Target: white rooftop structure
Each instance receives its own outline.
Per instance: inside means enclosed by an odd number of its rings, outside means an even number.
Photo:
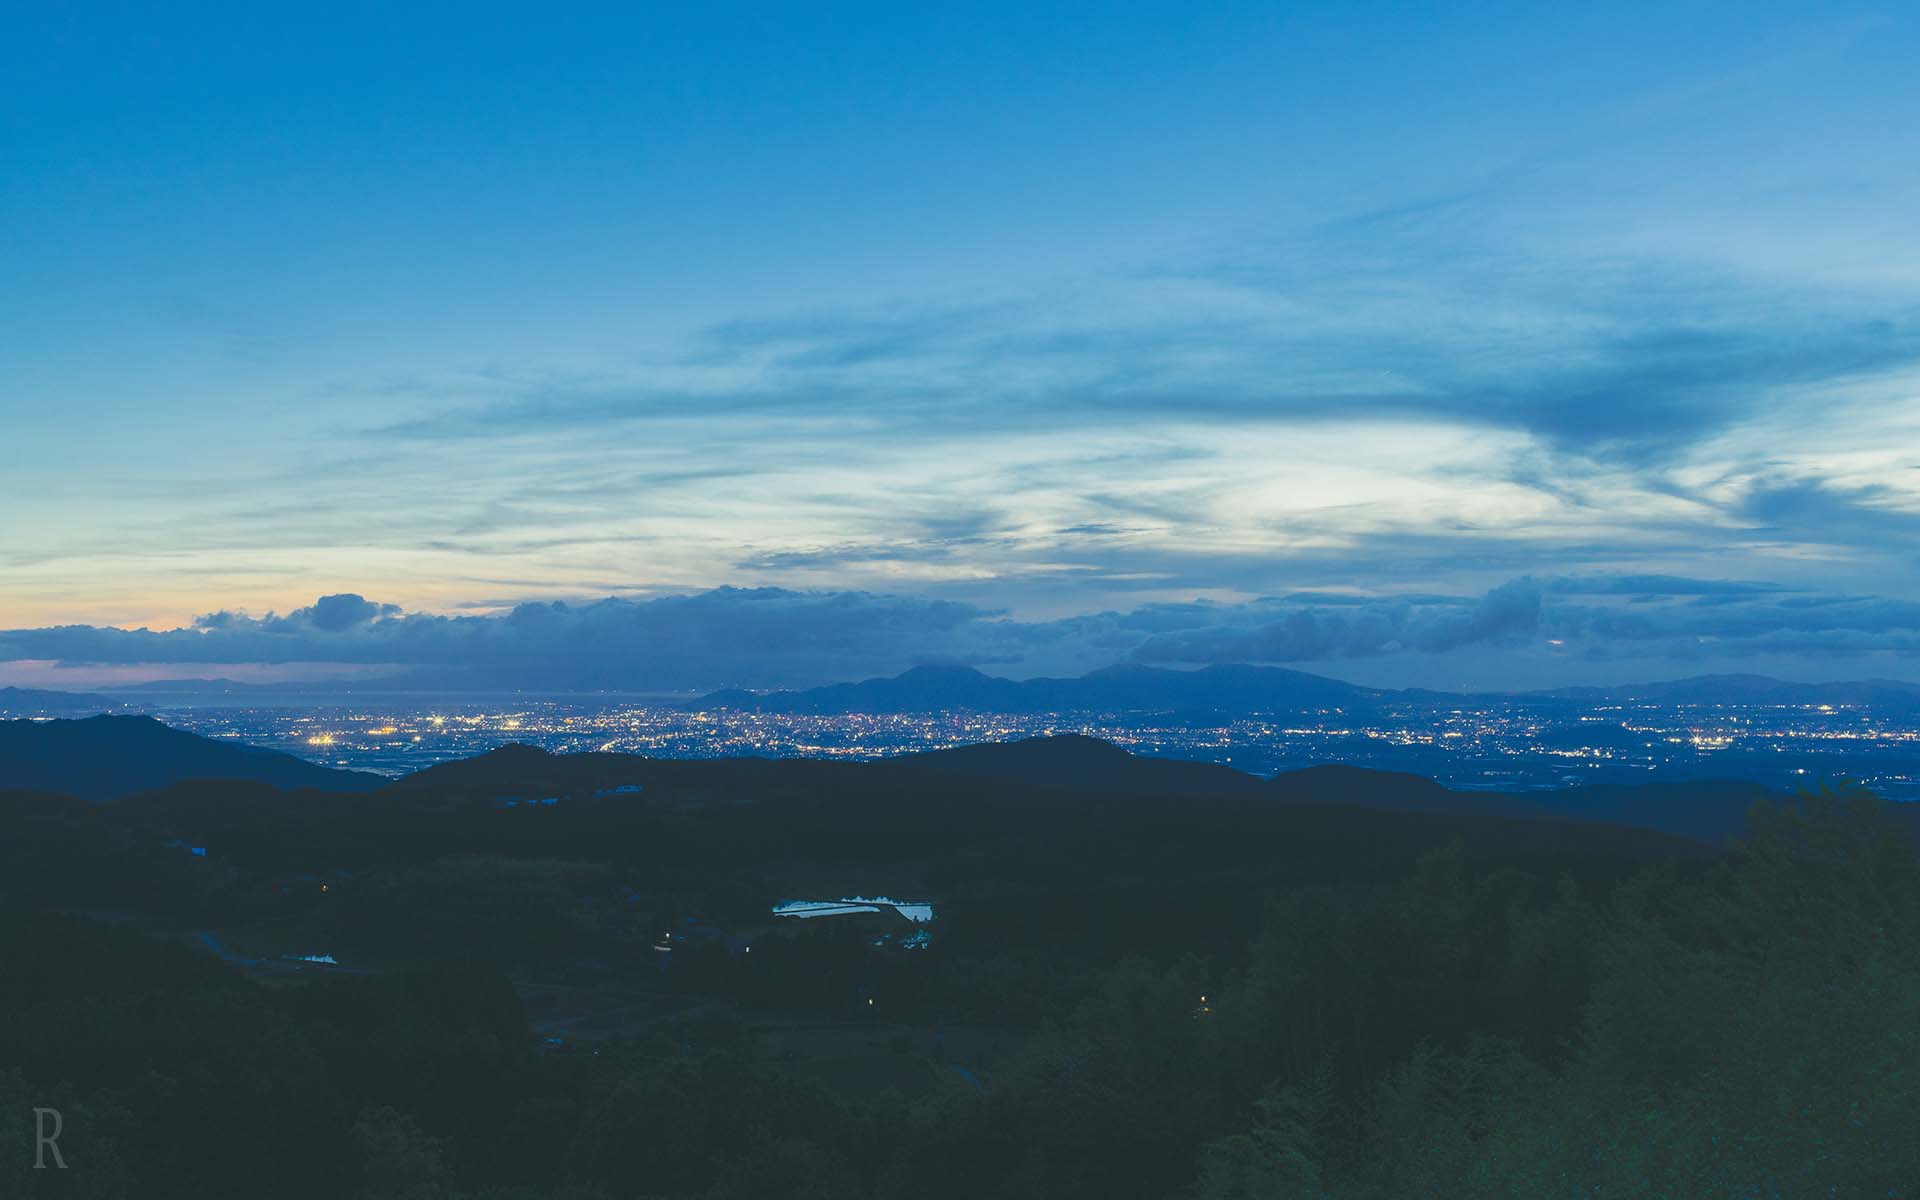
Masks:
[[[900,901],[885,897],[850,897],[835,901],[786,901],[774,906],[771,913],[777,917],[810,918],[847,915],[866,912],[877,913],[891,908],[910,921],[920,923],[931,921],[935,915],[931,903]]]

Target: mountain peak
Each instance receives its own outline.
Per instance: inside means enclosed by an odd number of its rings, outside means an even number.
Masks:
[[[1124,662],[1074,678],[1006,679],[959,664],[917,666],[897,676],[803,690],[756,695],[733,690],[716,692],[695,702],[695,708],[818,714],[989,711],[1012,713],[1152,711],[1157,712],[1267,712],[1361,706],[1370,703],[1375,693],[1335,679],[1279,668],[1223,664],[1189,672]]]
[[[929,663],[913,666],[894,678],[896,680],[962,680],[971,681],[991,678],[974,667],[957,663]]]

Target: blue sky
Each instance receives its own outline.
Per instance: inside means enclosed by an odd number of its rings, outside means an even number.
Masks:
[[[81,682],[144,673],[388,671],[436,665],[455,629],[519,681],[537,616],[550,654],[616,662],[635,687],[810,681],[953,657],[1017,675],[1137,661],[1281,661],[1375,682],[1487,687],[1752,668],[1801,677],[1920,674],[1920,164],[1910,132],[1920,126],[1920,17],[1904,6],[1336,5],[768,6],[243,10],[66,6],[0,17],[0,577],[0,679]],[[744,621],[786,652],[732,653]],[[542,683],[603,681],[585,660]]]

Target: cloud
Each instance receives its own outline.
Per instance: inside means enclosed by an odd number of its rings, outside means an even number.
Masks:
[[[1478,390],[1469,382],[1453,393],[1483,419],[1512,422],[1578,457],[1618,459],[1631,465],[1670,462],[1701,441],[1744,422],[1759,412],[1789,404],[1795,390],[1863,374],[1897,372],[1920,361],[1920,329],[1910,317],[1898,324],[1829,314],[1798,318],[1776,312],[1722,325],[1683,322],[1628,331],[1592,341],[1578,366],[1550,366],[1510,381],[1489,381]]]
[[[1579,239],[1535,246],[1505,234],[1488,192],[1472,191],[1301,228],[1291,235],[981,298],[908,297],[885,306],[816,308],[715,323],[674,344],[594,362],[450,372],[400,386],[339,384],[332,435],[245,457],[246,470],[190,480],[102,472],[73,503],[22,519],[0,557],[14,623],[175,621],[243,594],[257,611],[355,579],[412,609],[454,610],[476,599],[691,593],[733,581],[803,592],[919,593],[993,612],[1134,612],[1152,600],[1298,596],[1221,626],[1167,632],[1166,652],[1369,655],[1454,634],[1420,595],[1475,597],[1521,575],[1540,580],[1543,622],[1578,599],[1728,608],[1764,591],[1911,590],[1920,496],[1913,397],[1920,370],[1920,317],[1908,295],[1833,282],[1789,283],[1662,256],[1582,252]],[[341,633],[377,645],[397,613],[346,592],[229,633]],[[1021,639],[1003,631],[976,652],[1018,658]]]
[[[1920,305],[1873,289],[1756,277],[1671,256],[1584,252],[1577,238],[1550,249],[1509,236],[1497,194],[1443,196],[1297,230],[1290,236],[987,299],[893,301],[882,307],[821,308],[717,322],[645,366],[596,374],[570,370],[493,373],[479,381],[486,399],[409,413],[367,432],[382,440],[486,441],[698,421],[791,421],[853,432],[863,445],[994,432],[1163,427],[1173,422],[1288,424],[1334,421],[1428,422],[1507,430],[1537,440],[1551,456],[1631,470],[1671,465],[1732,429],[1805,406],[1819,389],[1893,379],[1920,366]]]
[[[774,682],[813,681],[914,659],[922,646],[939,644],[956,629],[992,616],[979,608],[950,601],[852,592],[807,592],[723,587],[700,593],[639,601],[614,598],[583,604],[525,602],[500,615],[452,616],[408,613],[352,595],[331,596],[283,617],[216,612],[185,629],[158,631],[71,626],[0,633],[0,659],[52,659],[71,664],[193,663],[351,663],[401,666],[452,686],[668,690],[755,680]]]
[[[1741,597],[1776,593],[1795,590],[1779,583],[1736,580],[1698,579],[1672,575],[1636,574],[1613,576],[1570,576],[1551,579],[1543,584],[1547,591],[1558,594],[1624,595],[1654,597]]]
[[[1416,674],[1422,661],[1457,663],[1461,653],[1737,665],[1743,660],[1801,655],[1830,670],[1837,661],[1882,662],[1920,646],[1920,603],[1893,598],[1816,592],[1670,576],[1585,576],[1544,579],[1516,578],[1472,597],[1421,592],[1374,594],[1295,593],[1240,602],[1160,602],[1044,620],[1018,620],[999,610],[953,600],[871,592],[727,587],[655,598],[523,603],[498,613],[454,616],[407,612],[345,592],[281,616],[219,611],[173,631],[72,626],[0,632],[0,660],[54,660],[71,665],[165,664],[192,675],[197,664],[338,664],[385,667],[415,686],[482,689],[681,691],[727,686],[793,686],[891,673],[924,662],[964,662],[1010,675],[1071,674],[1125,661],[1181,666],[1241,662],[1311,665],[1338,673],[1342,662],[1399,661]]]
[[[836,426],[873,439],[949,437],[985,430],[1063,430],[1090,425],[1151,427],[1180,422],[1423,421],[1501,428],[1536,438],[1556,454],[1632,467],[1672,463],[1702,443],[1763,414],[1789,408],[1809,389],[1920,366],[1920,312],[1864,309],[1849,298],[1782,289],[1758,294],[1746,280],[1689,278],[1670,264],[1560,264],[1583,287],[1549,299],[1526,282],[1536,267],[1484,260],[1459,276],[1414,258],[1358,274],[1314,257],[1306,264],[1210,276],[1192,273],[1121,281],[1104,300],[1043,296],[988,307],[925,305],[902,313],[821,312],[714,327],[683,353],[636,378],[561,378],[509,384],[502,398],[397,421],[368,432],[381,439],[488,440],[676,422],[779,419]]]
[[[290,621],[304,621],[319,630],[336,633],[364,625],[381,618],[399,615],[399,605],[373,603],[356,594],[335,594],[322,597],[311,607],[297,610],[288,616]]]
[[[653,587],[691,588],[734,579],[806,589],[924,589],[986,607],[1026,611],[1120,607],[1180,593],[1246,597],[1316,589],[1482,591],[1508,577],[1622,576],[1616,593],[1728,603],[1737,581],[1673,590],[1684,576],[1790,574],[1769,587],[1800,588],[1817,560],[1841,588],[1884,579],[1889,548],[1912,543],[1920,473],[1845,462],[1849,448],[1796,433],[1799,415],[1846,390],[1850,426],[1900,410],[1920,369],[1920,311],[1870,291],[1757,279],[1670,259],[1523,254],[1489,232],[1484,196],[1464,195],[1314,230],[1218,261],[1187,261],[991,299],[803,311],[716,324],[649,362],[616,370],[492,373],[470,403],[397,405],[393,420],[353,433],[370,447],[435,460],[405,505],[432,533],[407,542],[456,559],[526,557],[574,593],[623,569]],[[1318,616],[1263,633],[1272,648],[1355,648],[1398,633],[1379,613],[1341,623]],[[445,494],[438,459],[452,453],[469,465],[455,495]],[[1542,583],[1563,598],[1583,584]]]
[[[1515,580],[1494,589],[1475,602],[1438,597],[1372,599],[1303,597],[1188,612],[1190,618],[1213,618],[1206,623],[1154,634],[1132,650],[1131,658],[1143,662],[1177,664],[1249,662],[1295,662],[1367,657],[1403,652],[1437,653],[1487,643],[1512,644],[1538,631],[1542,593],[1530,580]]]
[[[94,662],[342,662],[527,686],[672,688],[844,678],[936,657],[1019,671],[1081,670],[1117,661],[1339,663],[1523,650],[1553,639],[1569,657],[1738,655],[1791,645],[1809,658],[1894,653],[1905,643],[1920,507],[1911,416],[1920,327],[1910,297],[1736,275],[1671,259],[1532,250],[1491,234],[1485,195],[1465,194],[1335,222],[1218,259],[1167,263],[997,297],[804,311],[719,323],[640,362],[452,374],[354,406],[323,456],[304,443],[285,467],[128,495],[105,479],[82,517],[23,521],[0,566],[38,591],[14,623],[41,622],[86,595],[95,621],[175,621],[239,593],[260,606],[329,589],[336,578],[393,581],[381,601],[345,590],[264,617],[215,610],[183,629],[39,628],[0,634],[0,655]],[[565,602],[475,616],[461,604],[557,596]],[[1804,414],[1844,393],[1846,420],[1813,430]],[[572,600],[627,589],[659,599]]]
[[[1734,509],[1737,514],[1771,536],[1796,539],[1811,529],[1818,529],[1829,544],[1901,545],[1911,548],[1920,543],[1920,508],[1913,506],[1912,498],[1884,485],[1848,486],[1815,477],[1780,478],[1763,476],[1748,489]]]
[[[354,592],[321,596],[313,605],[297,609],[282,617],[271,614],[259,621],[254,621],[242,614],[226,610],[195,617],[192,628],[204,631],[231,631],[245,628],[278,633],[296,633],[306,630],[340,634],[383,618],[398,616],[402,610],[397,604],[371,602]]]

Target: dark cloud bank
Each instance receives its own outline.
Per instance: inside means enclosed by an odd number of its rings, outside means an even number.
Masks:
[[[924,662],[964,663],[1009,676],[1073,674],[1119,662],[1182,666],[1237,662],[1299,664],[1530,654],[1583,663],[1666,660],[1681,668],[1796,657],[1831,670],[1848,663],[1895,675],[1920,646],[1920,602],[1800,591],[1773,584],[1642,575],[1513,579],[1478,596],[1297,594],[1238,603],[1162,603],[1054,620],[1024,621],[960,601],[865,592],[724,588],[656,599],[526,603],[500,615],[458,616],[412,613],[353,594],[331,595],[287,614],[208,613],[186,628],[160,631],[71,626],[0,632],[0,660],[52,660],[70,666],[160,665],[168,675],[191,676],[223,664],[349,664],[381,669],[393,682],[446,688],[671,691],[731,686],[786,687],[888,674]]]

